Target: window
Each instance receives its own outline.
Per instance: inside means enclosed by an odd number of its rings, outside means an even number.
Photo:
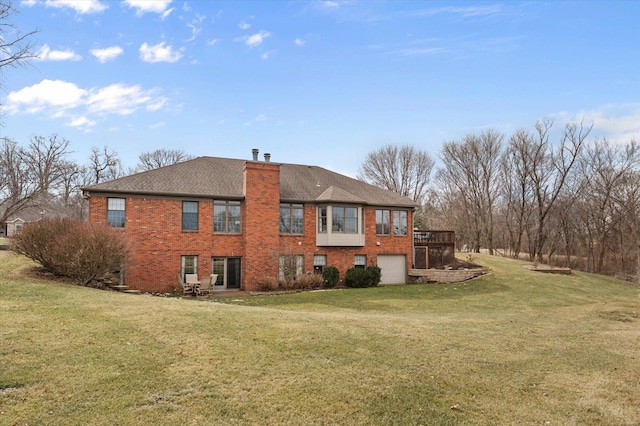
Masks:
[[[198,202],[190,201],[183,201],[182,208],[182,230],[198,230]]]
[[[198,262],[197,261],[198,257],[191,255],[181,256],[181,270],[182,274],[181,274],[183,281],[186,281],[185,274],[198,274],[197,266]]]
[[[393,219],[394,227],[394,235],[402,235],[407,236],[407,211],[394,211]]]
[[[332,232],[357,233],[358,217],[358,209],[354,207],[337,207],[335,205],[332,209]]]
[[[298,276],[303,274],[304,268],[304,255],[281,255],[279,259],[279,279],[282,281],[293,281]]]
[[[366,255],[355,255],[354,262],[354,267],[356,268],[365,269],[366,267]]]
[[[241,233],[241,211],[240,202],[236,201],[214,200],[213,225],[213,232],[220,233]]]
[[[324,268],[327,264],[327,256],[325,255],[314,255],[314,273],[318,274],[322,274]]]
[[[280,206],[280,234],[304,234],[304,221],[303,204],[294,204],[282,203]]]
[[[125,199],[121,198],[107,198],[107,225],[114,227],[124,227],[125,223]]]
[[[318,207],[318,232],[321,233],[326,233],[327,231],[327,207],[325,206],[322,206]]]
[[[390,210],[376,210],[376,235],[390,235]]]

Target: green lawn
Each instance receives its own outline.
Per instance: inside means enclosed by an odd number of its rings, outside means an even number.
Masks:
[[[521,268],[524,263],[478,255],[479,263],[491,269],[491,274],[469,282],[450,285],[423,285],[326,291],[217,300],[189,300],[122,294],[24,278],[25,259],[0,253],[0,425],[63,425],[340,424],[419,425],[461,424],[640,425],[640,288],[627,283],[578,272],[570,276],[546,275]]]

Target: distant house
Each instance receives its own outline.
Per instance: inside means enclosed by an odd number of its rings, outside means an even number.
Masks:
[[[415,203],[410,199],[317,166],[274,163],[265,153],[265,161],[259,161],[255,149],[252,160],[205,157],[83,188],[85,196],[89,198],[90,221],[122,229],[132,242],[133,253],[124,270],[124,284],[143,291],[165,292],[178,290],[177,276],[193,273],[200,275],[219,274],[215,286],[217,290],[234,289],[255,290],[262,277],[282,278],[280,267],[287,258],[296,262],[298,273],[319,272],[327,265],[337,266],[343,278],[347,268],[376,264],[382,268],[382,283],[405,283],[412,260],[413,237],[412,224]]]
[[[4,235],[8,237],[14,236],[22,227],[27,221],[23,219],[19,217],[12,219],[5,222],[4,230]]]

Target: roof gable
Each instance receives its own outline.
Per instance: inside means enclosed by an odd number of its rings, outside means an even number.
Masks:
[[[336,188],[335,186],[331,186],[317,197],[315,201],[324,202],[342,202],[362,204],[366,202],[361,198],[354,195],[340,188]]]

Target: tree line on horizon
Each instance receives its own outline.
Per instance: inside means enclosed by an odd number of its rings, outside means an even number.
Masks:
[[[439,167],[429,153],[414,146],[387,145],[366,154],[358,173],[358,179],[412,198],[418,205],[414,217],[414,228],[456,231],[457,249],[529,259],[535,262],[550,263],[609,275],[637,276],[640,268],[640,151],[635,140],[624,143],[611,143],[605,138],[587,140],[593,126],[569,122],[558,134],[557,140],[552,140],[553,120],[539,120],[532,130],[520,129],[508,136],[493,129],[467,134],[458,140],[444,141],[439,154]],[[87,162],[82,165],[70,160],[70,141],[55,134],[48,137],[33,136],[26,147],[8,138],[0,138],[0,225],[25,210],[35,209],[48,216],[60,216],[87,219],[87,206],[80,188],[136,173],[174,164],[195,158],[181,150],[160,149],[140,154],[137,166],[125,170],[116,151],[107,147],[93,148]]]
[[[360,179],[410,197],[419,204],[414,225],[421,229],[455,230],[458,249],[522,258],[640,281],[640,151],[635,140],[615,144],[604,138],[588,139],[593,126],[582,123],[567,123],[562,130],[553,132],[554,120],[546,119],[537,122],[533,129],[519,129],[509,135],[490,129],[468,134],[457,140],[443,142],[439,157],[441,166],[434,170],[435,162],[429,154],[413,146],[386,146],[368,154],[359,172]]]

